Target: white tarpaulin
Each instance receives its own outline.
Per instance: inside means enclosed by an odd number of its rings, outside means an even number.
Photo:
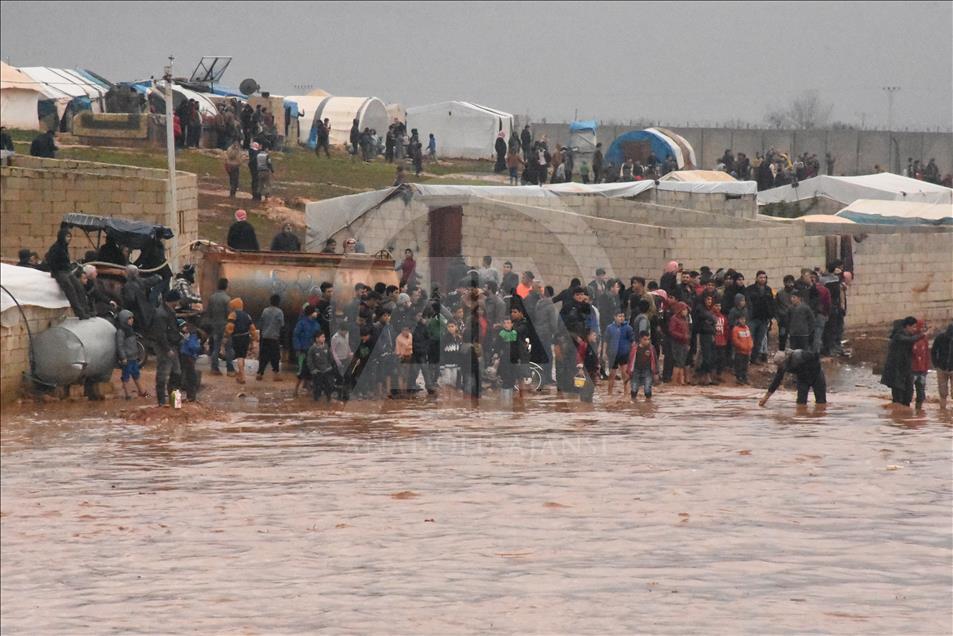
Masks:
[[[477,104],[460,101],[447,101],[428,105],[408,108],[406,112],[406,123],[408,130],[417,129],[422,143],[426,149],[429,134],[434,134],[436,139],[436,150],[438,157],[481,159],[489,159],[495,156],[495,143],[499,133],[503,132],[508,142],[513,126],[513,115]]]
[[[0,262],[0,283],[8,292],[0,289],[0,317],[4,326],[11,326],[22,319],[10,294],[23,306],[34,306],[53,309],[70,307],[69,302],[59,286],[49,273],[30,268],[20,267]]]
[[[386,189],[339,197],[307,203],[305,211],[306,231],[305,251],[314,252],[319,252],[323,249],[326,239],[349,225],[368,211],[377,207],[396,192],[397,188]]]
[[[750,195],[757,194],[757,183],[750,181],[660,181],[657,185],[651,180],[597,184],[566,183],[546,185],[542,187],[558,194],[579,194],[602,195],[610,198],[633,197],[647,190],[654,188],[664,191],[686,192],[710,194]]]
[[[38,108],[38,100],[46,98],[39,83],[17,69],[5,63],[0,60],[0,122],[6,127],[18,129],[35,130],[39,129]]]
[[[789,185],[758,192],[758,205],[783,202],[792,202],[819,197],[831,199],[845,205],[860,199],[870,199],[904,201],[928,203],[953,203],[953,189],[919,180],[890,173],[880,173],[853,177],[819,176],[801,181],[796,188]]]
[[[893,201],[860,199],[853,202],[838,212],[837,218],[849,220],[860,223],[899,225],[953,225],[953,204],[938,204],[904,201]]]

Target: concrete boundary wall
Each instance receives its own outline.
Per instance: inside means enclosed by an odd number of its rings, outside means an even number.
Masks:
[[[838,175],[872,174],[875,164],[894,172],[904,168],[908,157],[925,161],[935,158],[942,174],[953,173],[953,132],[900,132],[845,130],[795,130],[666,127],[682,136],[693,146],[700,168],[712,169],[727,148],[754,157],[756,152],[763,152],[772,146],[781,151],[798,155],[806,152],[816,154],[821,162],[821,171],[825,172],[824,155],[829,151],[835,159],[834,173]],[[549,143],[564,145],[569,141],[568,123],[530,124],[536,139],[545,134]],[[607,126],[598,127],[597,135],[605,150],[618,135],[637,128],[633,126]],[[896,166],[897,155],[902,165]]]

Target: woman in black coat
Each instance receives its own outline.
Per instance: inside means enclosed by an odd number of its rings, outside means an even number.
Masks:
[[[494,168],[494,172],[499,173],[503,172],[507,170],[506,163],[507,144],[506,144],[504,132],[500,132],[495,142],[496,162]]]
[[[916,332],[916,318],[909,316],[902,320],[894,321],[883,372],[879,382],[891,388],[892,396],[892,402],[909,406],[913,396],[912,355],[913,343],[926,335]]]

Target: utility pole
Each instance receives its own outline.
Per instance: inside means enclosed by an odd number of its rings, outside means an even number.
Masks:
[[[171,240],[172,266],[174,270],[179,270],[179,236],[183,228],[178,218],[176,182],[175,144],[174,135],[174,104],[172,88],[172,68],[174,61],[174,56],[169,56],[169,63],[164,69],[166,117],[166,131],[168,178],[167,206],[167,217],[169,226],[174,228],[174,235]]]
[[[896,163],[891,156],[894,152],[896,142],[893,136],[893,111],[894,95],[902,88],[899,86],[885,86],[881,88],[886,92],[888,99],[888,117],[887,121],[888,137],[888,152],[887,165],[891,167],[894,171],[899,172],[900,168],[899,163],[899,149],[896,153]]]
[[[883,89],[887,95],[888,99],[888,109],[887,126],[888,132],[893,132],[893,114],[894,94],[902,88],[899,86],[885,86],[881,88]]]

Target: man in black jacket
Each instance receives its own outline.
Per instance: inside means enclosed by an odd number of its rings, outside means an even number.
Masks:
[[[31,144],[31,148],[30,152],[31,156],[45,158],[55,158],[55,154],[58,149],[54,140],[54,131],[50,129],[34,138]]]
[[[76,316],[81,319],[86,319],[91,317],[87,304],[85,291],[79,280],[74,274],[69,249],[69,244],[71,240],[71,233],[67,228],[61,228],[58,233],[56,242],[50,247],[46,258],[51,274],[65,294]]]
[[[909,316],[903,319],[895,321],[888,346],[888,352],[884,363],[883,372],[880,379],[880,383],[891,388],[892,398],[893,403],[909,406],[913,397],[913,378],[912,371],[913,343],[926,336],[916,328],[917,321],[915,317]]]
[[[767,362],[766,336],[770,332],[771,322],[775,317],[775,300],[772,290],[767,284],[767,274],[762,270],[756,273],[756,282],[748,287],[746,291],[747,299],[750,310],[750,321],[749,326],[753,340],[753,347],[750,358],[752,363]]]
[[[174,308],[180,302],[180,295],[174,289],[165,294],[164,301],[156,310],[151,329],[157,358],[156,377],[156,396],[159,407],[165,406],[169,397],[168,392],[178,387],[181,375],[181,368],[179,360],[179,346],[183,338],[179,330]]]
[[[293,227],[291,223],[285,223],[282,228],[282,231],[275,235],[270,247],[271,251],[296,252],[301,252],[301,241],[293,231]]]
[[[785,373],[794,373],[797,380],[797,396],[796,403],[800,405],[807,404],[807,398],[809,390],[813,390],[816,404],[826,404],[826,378],[820,363],[820,355],[811,351],[798,349],[778,352],[773,359],[777,367],[777,371],[764,396],[759,401],[759,406],[763,407],[771,396],[780,386]]]

